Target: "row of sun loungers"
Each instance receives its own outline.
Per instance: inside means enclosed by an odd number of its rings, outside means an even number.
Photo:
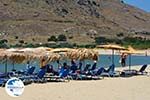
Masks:
[[[115,71],[115,65],[111,65],[108,69],[104,69],[103,67],[96,69],[90,70],[87,72],[72,73],[69,69],[61,69],[58,73],[58,75],[54,75],[53,73],[46,73],[46,69],[40,69],[38,73],[34,73],[35,69],[35,67],[32,67],[30,68],[26,71],[11,72],[5,73],[0,73],[0,85],[3,86],[4,86],[8,79],[10,79],[12,77],[16,77],[20,79],[24,82],[25,85],[33,82],[37,83],[54,82],[63,82],[71,80],[96,80],[103,79],[105,76],[110,77],[122,77],[134,75],[143,75],[148,73],[144,71],[147,69],[147,65],[143,65],[139,71],[135,70],[125,70],[121,72],[119,71]]]

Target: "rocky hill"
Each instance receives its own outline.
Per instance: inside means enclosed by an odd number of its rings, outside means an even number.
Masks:
[[[79,44],[94,43],[94,38],[99,36],[103,37],[112,38],[118,38],[116,34],[122,33],[124,37],[127,36],[136,36],[150,38],[150,14],[145,12],[142,10],[126,4],[121,0],[0,0],[0,39],[7,39],[10,44],[13,43],[13,44],[18,42],[18,40],[23,40],[27,43],[31,42],[36,43],[42,42],[43,43],[47,42],[47,38],[52,35],[56,35],[62,34],[66,35],[69,43],[75,43]]]

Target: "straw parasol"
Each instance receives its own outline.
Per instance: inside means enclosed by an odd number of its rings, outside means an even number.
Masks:
[[[1,49],[0,52],[0,59],[4,61],[5,61],[5,74],[7,71],[7,54],[4,49]]]
[[[26,59],[26,55],[23,53],[21,53],[17,52],[19,53],[15,52],[14,53],[12,52],[10,53],[9,51],[9,54],[7,54],[8,59],[14,62],[15,63],[21,63]]]
[[[74,49],[69,48],[57,48],[52,50],[51,51],[51,52],[58,53],[63,52],[67,52]]]
[[[9,48],[11,49],[6,49],[6,51],[11,52],[16,52],[20,49],[16,48]]]
[[[22,63],[27,60],[30,60],[28,61],[38,59],[42,60],[40,59],[45,59],[49,62],[55,61],[60,59],[61,57],[58,53],[54,53],[49,51],[51,49],[49,48],[41,47],[39,48],[31,48],[15,49],[13,48],[4,50],[0,50],[1,55],[0,56],[1,59],[6,59],[5,70],[6,73],[7,71],[7,61],[9,60],[13,62],[13,70],[14,68],[14,63]]]
[[[12,48],[11,49],[7,49],[3,50],[0,51],[1,54],[0,58],[4,60],[5,60],[5,72],[7,72],[7,62],[8,60],[12,61],[13,65],[13,70],[14,68],[14,63],[22,63],[25,59],[25,54],[24,56],[23,52],[17,51],[20,49],[16,49]]]
[[[48,62],[52,62],[55,61],[60,60],[61,56],[57,53],[50,53],[50,52],[46,54],[47,56]]]
[[[60,55],[58,53],[54,53],[50,51],[53,50],[49,48],[47,49],[46,47],[46,50],[44,46],[44,48],[42,47],[38,48],[34,48],[26,49],[21,50],[24,51],[25,56],[26,54],[26,59],[30,60],[39,59],[46,59],[51,62],[56,60],[60,59]]]
[[[36,48],[26,48],[19,51],[23,51],[26,56],[26,59],[31,59],[29,60],[33,59],[31,60],[38,59],[48,59],[50,62],[53,61],[60,59],[60,55],[57,53],[52,52],[53,49],[51,48],[43,47],[40,47]]]
[[[4,59],[5,55],[4,51],[6,50],[4,49],[0,49],[0,58],[1,60]]]
[[[119,45],[111,44],[107,44],[109,45],[98,45],[97,48],[110,49],[112,49],[112,64],[114,64],[114,50],[126,50],[126,48]]]
[[[111,44],[107,44],[109,45],[98,45],[97,48],[112,49],[117,50],[125,50],[126,48],[119,45]]]
[[[120,52],[123,53],[130,55],[129,56],[129,70],[131,70],[131,55],[134,54],[141,54],[145,53],[134,49],[133,47],[129,46],[128,45],[128,49]]]
[[[33,48],[38,51],[38,50],[41,51],[49,51],[54,50],[52,48],[44,47],[40,47],[36,48]]]
[[[33,52],[34,50],[34,48],[24,48],[19,50],[21,52]]]
[[[88,49],[84,48],[82,49],[74,49],[70,51],[67,52],[66,56],[70,59],[83,60],[87,59],[98,60],[98,52],[97,52],[92,49]]]

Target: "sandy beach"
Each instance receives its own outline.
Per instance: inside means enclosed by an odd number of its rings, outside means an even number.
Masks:
[[[103,80],[81,81],[74,81],[59,83],[52,83],[36,84],[34,83],[26,86],[25,89],[24,93],[20,97],[14,98],[7,95],[4,88],[0,88],[0,96],[2,100],[150,100],[150,75],[141,75],[139,76],[126,77],[110,78],[104,78]],[[137,70],[142,66],[135,66],[131,68],[133,69],[137,69]],[[120,70],[120,71],[124,69],[128,69],[128,67],[124,67],[126,68],[118,68],[115,70]],[[150,66],[145,70],[148,72],[150,72]]]
[[[94,49],[100,54],[111,55],[112,54],[112,50],[110,49]],[[146,49],[148,50],[137,50],[142,53],[137,54],[140,55],[144,56],[142,55],[146,56],[144,55],[150,56],[150,49]],[[114,54],[115,52],[115,55],[120,55],[121,54],[119,50],[115,50]],[[133,55],[135,55],[134,53]]]

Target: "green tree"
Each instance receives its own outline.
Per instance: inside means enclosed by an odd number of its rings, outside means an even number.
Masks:
[[[24,43],[24,40],[19,40],[19,43],[22,44]]]
[[[52,36],[48,38],[47,41],[55,41],[56,43],[57,39],[56,36]]]
[[[16,36],[15,35],[15,39],[18,39],[20,37]]]
[[[8,43],[8,40],[7,39],[4,39],[0,40],[0,42],[1,44],[6,43]]]
[[[61,34],[62,35],[59,35],[57,39],[59,40],[57,41],[67,41],[67,37],[65,35]]]
[[[95,40],[96,45],[97,44],[101,44],[106,43],[107,39],[104,37],[96,37]]]
[[[119,33],[118,32],[117,37],[123,37],[125,35],[123,33]]]

